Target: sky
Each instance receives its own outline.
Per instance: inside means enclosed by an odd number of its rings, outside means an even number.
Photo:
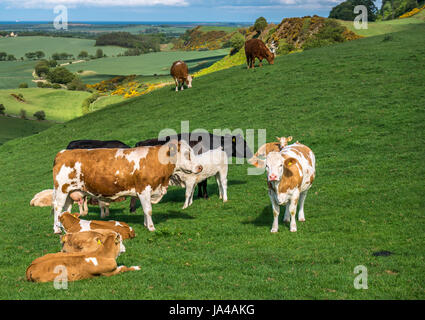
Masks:
[[[298,17],[315,14],[321,16],[327,17],[332,7],[344,1],[341,0],[125,0],[0,0],[0,21],[52,21],[59,15],[53,11],[55,7],[61,5],[67,7],[68,21],[153,21],[192,22],[252,22],[261,15],[271,22],[279,22],[286,17]],[[378,0],[376,4],[382,1]]]

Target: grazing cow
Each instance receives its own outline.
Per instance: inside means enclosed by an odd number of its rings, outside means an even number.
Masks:
[[[75,149],[87,149],[110,148],[129,148],[131,147],[122,142],[118,140],[109,140],[105,141],[99,140],[74,140],[69,143],[66,149],[70,150]],[[81,196],[79,199],[76,194],[74,201],[78,202],[80,207],[80,215],[87,215],[88,211],[87,202],[87,197]],[[101,214],[101,219],[109,215],[109,203],[98,200],[98,204],[100,208]],[[93,204],[92,198],[89,201],[90,204]],[[121,199],[113,202],[125,201]]]
[[[60,221],[66,233],[73,233],[77,232],[88,231],[98,229],[107,229],[112,230],[120,234],[123,240],[135,237],[135,233],[133,229],[127,224],[123,222],[116,221],[110,220],[111,221],[85,220],[81,219],[75,214],[65,212],[59,217],[59,221]]]
[[[155,230],[151,215],[152,211],[151,203],[158,203],[167,191],[170,178],[177,168],[187,172],[200,173],[203,167],[191,161],[195,156],[192,148],[184,141],[172,141],[164,146],[140,147],[128,149],[86,149],[62,150],[55,157],[53,169],[54,195],[53,193],[54,233],[60,233],[60,224],[58,219],[62,212],[69,211],[72,204],[69,194],[78,190],[85,195],[89,195],[106,202],[125,196],[138,197],[141,201],[144,213],[144,224],[151,231]]]
[[[186,188],[184,209],[192,204],[195,187],[199,182],[203,181],[212,176],[215,176],[218,186],[220,199],[223,199],[223,202],[227,202],[227,183],[228,161],[227,154],[220,148],[208,151],[196,156],[196,162],[203,166],[203,171],[198,174],[188,173],[178,170],[175,173],[172,178],[175,185],[179,185]]]
[[[76,252],[89,252],[96,251],[99,247],[99,245],[103,244],[108,236],[112,234],[119,234],[112,230],[106,229],[94,229],[96,230],[85,231],[72,233],[68,233],[62,236],[61,239],[62,248],[61,252],[69,253]],[[121,242],[121,252],[125,252],[125,247]]]
[[[166,144],[172,139],[183,140],[187,142],[194,150],[195,154],[199,155],[207,151],[216,149],[221,146],[228,157],[245,158],[251,158],[253,154],[243,136],[239,134],[233,135],[226,134],[222,136],[204,132],[193,132],[191,133],[180,133],[176,135],[168,136],[158,139],[158,138],[140,141],[136,144],[136,147],[143,146],[154,146]],[[207,186],[207,180],[205,179],[198,184],[198,197],[208,199]],[[131,199],[130,212],[135,212],[137,199]]]
[[[247,40],[245,43],[245,51],[247,60],[247,64],[248,68],[254,68],[255,63],[255,59],[258,58],[260,62],[260,67],[262,67],[262,60],[265,59],[272,65],[274,64],[274,60],[275,56],[267,47],[264,43],[264,42],[258,39],[254,39]]]
[[[101,243],[96,251],[88,252],[67,253],[61,252],[48,254],[38,258],[33,261],[26,271],[26,280],[34,282],[50,282],[56,280],[60,277],[63,277],[62,280],[73,281],[90,278],[97,276],[110,276],[129,271],[141,270],[139,266],[128,267],[124,266],[117,266],[116,259],[120,254],[122,249],[121,245],[122,243],[120,235],[116,234],[110,234],[103,243]]]
[[[295,218],[298,202],[299,204],[298,221],[305,221],[304,208],[305,199],[315,177],[315,157],[312,151],[306,146],[300,143],[296,143],[285,147],[279,152],[269,152],[266,158],[266,165],[268,185],[268,192],[272,205],[274,217],[271,233],[278,232],[278,218],[280,211],[280,205],[286,205],[284,219],[285,223],[290,221],[290,231],[293,232],[297,231]]]
[[[184,90],[184,83],[186,83],[188,88],[192,88],[192,77],[189,73],[187,64],[180,60],[174,62],[170,70],[170,73],[174,80],[176,85],[176,87],[175,91],[178,91],[178,89],[181,83],[181,90]]]

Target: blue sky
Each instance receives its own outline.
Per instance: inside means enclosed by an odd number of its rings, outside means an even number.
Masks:
[[[0,0],[0,21],[53,21],[57,14],[54,13],[53,8],[58,5],[63,5],[67,7],[69,21],[165,21],[230,22],[252,22],[260,16],[264,16],[269,22],[279,22],[286,17],[296,17],[315,14],[327,17],[331,8],[337,4],[344,1],[341,0],[217,0],[94,0]]]

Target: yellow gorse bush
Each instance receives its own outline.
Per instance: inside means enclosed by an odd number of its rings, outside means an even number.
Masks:
[[[420,8],[415,8],[410,11],[406,13],[405,13],[399,17],[399,19],[408,18],[414,15],[415,15],[425,9],[425,5]]]

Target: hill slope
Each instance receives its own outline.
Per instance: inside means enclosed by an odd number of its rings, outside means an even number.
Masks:
[[[252,70],[240,66],[194,79],[193,88],[176,94],[171,86],[53,127],[34,136],[11,141],[0,147],[0,239],[2,287],[1,299],[245,299],[421,299],[425,297],[424,252],[423,151],[425,122],[423,85],[425,78],[424,25],[417,25],[404,32],[393,34],[391,38],[373,37],[277,58],[274,65]],[[153,218],[157,231],[151,234],[143,227],[143,216],[128,214],[128,201],[113,205],[109,218],[129,222],[136,231],[136,238],[126,242],[126,253],[118,258],[118,264],[142,266],[140,271],[112,277],[70,283],[67,290],[55,290],[51,284],[27,283],[24,278],[26,268],[35,257],[60,250],[59,237],[52,234],[53,219],[48,208],[29,208],[29,201],[35,193],[52,186],[51,169],[54,155],[74,139],[118,139],[128,143],[157,136],[160,129],[172,128],[179,132],[181,120],[190,120],[190,128],[266,129],[269,142],[276,136],[289,135],[311,147],[317,158],[317,177],[306,201],[306,223],[298,223],[298,232],[293,235],[281,221],[279,234],[270,234],[272,213],[264,176],[247,176],[247,164],[229,167],[229,202],[223,205],[218,198],[215,181],[209,183],[209,201],[195,199],[191,207],[183,212],[184,190],[172,188],[161,203],[153,206]],[[354,268],[359,265],[368,267],[368,290],[357,290],[353,288]],[[394,254],[387,257],[373,256],[374,251],[389,250]],[[99,218],[98,208],[91,208],[89,218]]]

